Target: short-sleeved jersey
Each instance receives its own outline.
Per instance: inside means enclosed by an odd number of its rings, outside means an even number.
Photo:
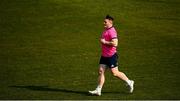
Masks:
[[[104,29],[104,30],[102,34],[101,39],[105,39],[107,41],[111,41],[113,39],[117,38],[117,33],[114,27],[110,27],[112,28]],[[106,57],[110,57],[114,55],[117,51],[115,46],[108,45],[102,44],[102,56]]]

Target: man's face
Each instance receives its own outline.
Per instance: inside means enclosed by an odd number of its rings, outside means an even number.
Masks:
[[[109,28],[112,24],[112,21],[108,19],[104,19],[104,26],[105,28]]]

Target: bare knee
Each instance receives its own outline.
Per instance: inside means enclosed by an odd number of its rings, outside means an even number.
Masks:
[[[117,77],[120,73],[118,69],[112,69],[111,71],[113,76]]]
[[[98,74],[99,72],[99,75],[101,75],[105,73],[101,70],[99,70]]]
[[[112,72],[112,75],[116,77],[117,76],[117,72]]]
[[[105,70],[102,68],[100,68],[98,72],[100,76],[101,75],[104,75]]]
[[[112,71],[113,76],[118,77],[120,76],[120,78],[123,74],[124,76],[124,73],[119,71]]]

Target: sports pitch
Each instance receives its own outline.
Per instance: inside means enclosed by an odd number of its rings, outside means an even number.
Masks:
[[[180,29],[180,0],[93,0],[1,0],[0,3],[0,83],[0,100],[7,99],[14,100],[16,99],[27,100],[64,100],[124,100],[167,100],[180,99]],[[97,74],[99,58],[101,54],[99,39],[103,29],[103,20],[107,13],[111,15],[116,19],[114,24],[118,32],[119,44],[118,49],[119,61],[119,70],[125,72],[129,78],[135,80],[135,89],[133,94],[129,94],[123,82],[112,76],[110,72],[106,72],[106,81],[102,92],[102,96],[90,96],[87,91],[95,88],[97,84]]]

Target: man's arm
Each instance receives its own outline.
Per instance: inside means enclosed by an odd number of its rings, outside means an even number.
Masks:
[[[112,41],[107,41],[104,39],[102,39],[100,40],[102,44],[109,45],[117,47],[118,45],[118,39],[116,38],[114,39],[110,40]]]

